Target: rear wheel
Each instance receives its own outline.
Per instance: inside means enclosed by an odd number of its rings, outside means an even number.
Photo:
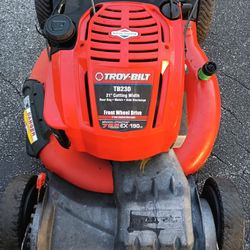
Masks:
[[[30,221],[30,218],[34,207],[37,201],[37,193],[36,184],[37,176],[27,175],[20,175],[13,179],[9,184],[5,190],[2,196],[0,203],[0,249],[20,250],[22,242],[26,229]]]
[[[52,0],[35,0],[35,6],[38,22],[41,29],[43,29],[46,21],[50,16],[52,14],[53,8],[52,4]]]
[[[226,179],[220,178],[209,178],[205,183],[202,194],[202,198],[205,198],[209,204],[212,211],[216,228],[216,233],[218,245],[220,250],[239,250],[243,249],[245,227],[243,210],[240,198],[238,193],[235,187],[232,182]]]
[[[197,37],[200,44],[203,43],[207,36],[209,32],[212,21],[213,13],[214,13],[215,5],[216,0],[199,0],[197,15]]]

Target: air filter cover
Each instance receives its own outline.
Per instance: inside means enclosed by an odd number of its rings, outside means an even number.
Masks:
[[[44,27],[44,33],[47,39],[52,42],[62,43],[66,43],[67,42],[74,36],[75,32],[75,27],[72,21],[68,16],[61,14],[56,14],[58,15],[53,15],[49,18],[47,20]]]

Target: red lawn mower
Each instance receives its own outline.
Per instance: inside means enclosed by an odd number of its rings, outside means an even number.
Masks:
[[[220,120],[220,94],[216,75],[216,64],[209,61],[200,47],[208,32],[215,4],[215,0],[139,0],[135,1],[77,0],[34,0],[40,27],[38,31],[45,37],[47,45],[41,54],[23,88],[24,100],[24,117],[27,133],[27,154],[40,159],[48,171],[37,176],[24,175],[16,177],[5,190],[0,205],[0,248],[5,250],[18,249],[92,250],[151,249],[242,250],[244,239],[244,220],[241,202],[234,185],[222,178],[207,178],[200,196],[195,175],[210,155],[218,132]]]

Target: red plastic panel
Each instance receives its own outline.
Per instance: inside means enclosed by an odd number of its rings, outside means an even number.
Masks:
[[[138,160],[146,158],[168,150],[174,142],[179,132],[184,86],[184,56],[182,19],[173,22],[164,17],[156,6],[148,4],[119,2],[121,3],[103,3],[99,11],[90,20],[88,12],[81,18],[78,29],[78,38],[74,49],[58,52],[52,56],[52,60],[49,64],[48,75],[45,85],[45,98],[44,117],[49,126],[64,130],[69,138],[72,146],[77,151],[86,152],[99,158],[121,161]],[[121,85],[125,84],[152,85],[151,97],[147,115],[136,116],[132,119],[139,120],[143,119],[146,123],[142,129],[124,132],[103,129],[99,122],[103,117],[98,114],[97,99],[95,89],[97,83]],[[98,83],[96,73],[106,74],[132,74],[151,75],[147,80],[118,80],[111,79]],[[118,31],[122,29],[126,29],[132,32],[137,32],[137,36],[125,39],[111,35],[112,31]],[[111,120],[116,118],[106,117]],[[114,122],[116,127],[118,122]]]
[[[51,135],[50,142],[41,152],[39,156],[43,163],[50,171],[55,173],[64,179],[78,187],[87,190],[95,192],[108,193],[113,193],[113,183],[112,170],[110,162],[96,158],[88,154],[84,153],[80,153],[75,151],[71,149],[65,149],[61,147],[53,135],[52,137]]]
[[[188,73],[185,80],[185,88],[187,95],[188,121],[188,133],[185,141],[181,148],[175,150],[176,153],[182,167],[186,175],[192,174],[198,171],[208,158],[211,152],[218,133],[220,121],[220,94],[217,77],[213,76],[209,81],[199,81],[197,75],[198,71],[208,60],[205,54],[201,49],[197,41],[196,30],[196,25],[192,21],[192,25],[187,34],[187,58],[186,63],[188,67]]]

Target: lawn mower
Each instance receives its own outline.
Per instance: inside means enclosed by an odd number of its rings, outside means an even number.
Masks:
[[[207,179],[201,191],[197,186],[197,172],[204,164],[211,153],[219,129],[220,117],[220,93],[216,76],[216,64],[208,59],[200,46],[209,31],[215,4],[215,0],[118,0],[34,0],[39,26],[36,30],[46,39],[46,45],[23,87],[24,103],[24,120],[27,133],[26,148],[29,155],[40,159],[47,170],[36,175],[28,174],[18,176],[11,181],[2,196],[0,206],[0,248],[7,250],[23,249],[54,250],[97,250],[148,249],[239,250],[243,248],[244,236],[244,219],[241,201],[235,187],[229,180],[218,177]]]

